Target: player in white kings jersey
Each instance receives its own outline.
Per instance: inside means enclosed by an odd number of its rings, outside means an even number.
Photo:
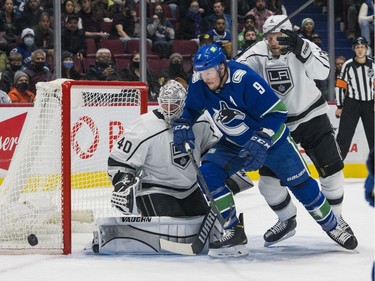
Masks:
[[[238,56],[237,61],[248,65],[266,80],[286,106],[288,110],[288,117],[286,123],[296,143],[300,144],[314,164],[319,174],[322,191],[330,204],[341,228],[352,234],[352,230],[342,217],[341,212],[344,193],[344,176],[342,170],[344,166],[334,135],[333,129],[328,116],[328,105],[313,79],[323,80],[328,78],[330,67],[328,57],[317,45],[305,39],[300,38],[297,34],[292,31],[292,25],[285,15],[276,15],[268,18],[264,25],[264,32],[266,33],[283,21],[281,25],[267,34],[264,40],[258,42],[252,47]],[[279,221],[264,234],[265,245],[271,245],[294,235],[296,226],[296,209],[286,188],[280,185],[280,182],[269,169],[262,167],[260,173],[259,189],[269,205],[278,215]]]

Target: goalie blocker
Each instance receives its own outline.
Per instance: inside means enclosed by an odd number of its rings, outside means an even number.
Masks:
[[[161,249],[159,240],[161,239],[184,244],[193,242],[199,232],[204,216],[186,217],[168,217],[164,216],[156,217],[126,216],[120,217],[101,218],[97,220],[97,230],[93,232],[93,239],[91,247],[93,252],[99,254],[170,254],[172,253]],[[219,222],[216,221],[208,239],[205,244],[202,254],[208,253],[208,242],[219,239],[222,235],[222,228]]]

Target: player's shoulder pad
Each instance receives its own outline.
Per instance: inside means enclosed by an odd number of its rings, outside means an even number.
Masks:
[[[250,48],[244,52],[242,52],[244,53],[235,60],[239,62],[243,61],[247,61],[245,60],[249,57],[256,56],[268,56],[268,47],[265,41],[263,40],[262,40],[258,42]]]
[[[153,111],[150,111],[150,112],[143,114],[130,126],[130,130],[144,137],[153,135],[158,133],[164,130],[167,130],[164,120],[157,117]]]
[[[251,68],[244,64],[240,63],[236,61],[230,60],[232,61],[228,61],[228,66],[230,70],[231,80],[232,83],[240,83],[244,80],[244,76],[245,77],[252,73],[253,71]]]

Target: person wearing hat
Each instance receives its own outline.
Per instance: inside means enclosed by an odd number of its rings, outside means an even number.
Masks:
[[[248,14],[250,15],[245,16],[245,19],[244,26],[241,32],[239,33],[238,34],[238,45],[239,49],[245,48],[244,47],[244,46],[246,42],[245,36],[245,32],[250,29],[254,30],[256,34],[257,38],[260,37],[259,31],[256,27],[256,19],[254,15]]]
[[[62,32],[61,43],[61,47],[62,51],[68,51],[75,55],[80,59],[83,60],[83,57],[86,56],[87,49],[87,45],[85,39],[85,32],[81,29],[78,28],[78,22],[79,18],[76,14],[72,14],[67,17],[67,19],[65,24],[65,28]]]
[[[20,70],[15,73],[14,78],[14,88],[9,91],[8,95],[12,102],[13,103],[33,103],[33,102],[35,98],[35,94],[27,89],[29,85],[29,79],[28,75],[24,72]]]
[[[186,89],[190,79],[189,78],[186,72],[184,71],[183,66],[183,58],[181,54],[179,53],[172,53],[169,59],[170,61],[169,67],[166,69],[161,71],[158,81],[160,86],[164,86],[166,82],[170,80],[175,80],[182,84]]]
[[[10,51],[10,54],[15,53],[19,53],[22,55],[22,59],[23,65],[25,67],[29,65],[31,61],[31,55],[33,51],[37,49],[37,48],[34,42],[35,34],[33,29],[29,28],[24,28],[21,34],[21,36],[22,42],[16,45],[18,46],[16,47]]]
[[[22,65],[22,55],[16,52],[9,55],[9,65],[6,70],[3,71],[1,75],[0,86],[0,90],[2,90],[7,93],[13,88],[14,78],[15,72],[21,69]]]
[[[312,35],[315,33],[315,24],[313,19],[309,18],[304,18],[301,23],[301,27],[299,31],[300,35],[307,39],[311,41],[313,41]]]
[[[61,55],[61,62],[62,60],[61,69],[61,77],[64,78],[76,80],[80,80],[81,78],[81,74],[75,69],[74,64],[73,55],[71,52],[67,51],[63,51]]]
[[[205,45],[209,45],[213,43],[213,36],[210,34],[204,33],[199,36],[199,46]]]

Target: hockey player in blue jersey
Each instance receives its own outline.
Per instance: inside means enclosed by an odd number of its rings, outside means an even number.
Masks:
[[[311,178],[307,167],[290,135],[285,123],[287,116],[287,110],[285,106],[261,77],[248,67],[235,61],[227,61],[221,48],[215,45],[204,45],[199,49],[194,58],[194,68],[195,72],[190,83],[184,109],[181,117],[173,122],[174,142],[179,151],[185,151],[184,144],[188,143],[193,149],[195,136],[192,130],[192,126],[204,110],[208,111],[223,135],[221,139],[204,157],[200,170],[214,199],[216,205],[227,222],[225,226],[226,231],[221,239],[210,244],[209,255],[214,257],[233,256],[241,256],[249,254],[246,248],[247,240],[241,215],[237,218],[233,196],[230,191],[225,185],[225,179],[230,175],[243,168],[247,171],[257,170],[263,165],[269,168],[293,193],[327,234],[340,245],[348,249],[354,249],[357,245],[357,239],[337,226],[337,221],[328,202],[319,189],[317,182]]]

